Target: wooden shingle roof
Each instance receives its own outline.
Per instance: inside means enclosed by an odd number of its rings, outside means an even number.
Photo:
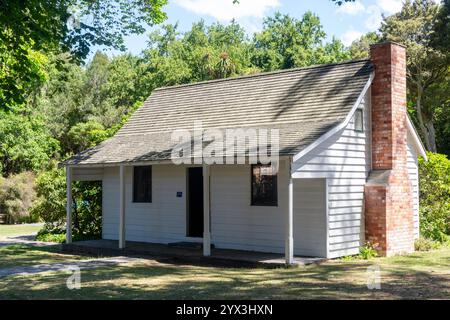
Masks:
[[[74,156],[63,163],[65,165],[79,165],[125,163],[133,162],[170,160],[171,151],[175,144],[171,139],[172,131],[179,129],[193,130],[194,121],[201,121],[203,129],[256,128],[280,129],[280,154],[285,155],[296,154],[319,137],[344,120],[351,110],[369,79],[372,71],[372,64],[367,60],[341,63],[315,66],[197,83],[157,89],[133,115],[130,119],[114,136],[95,147]]]

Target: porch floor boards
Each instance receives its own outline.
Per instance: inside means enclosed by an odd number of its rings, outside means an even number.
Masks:
[[[80,241],[69,244],[64,244],[61,251],[82,254],[89,254],[109,256],[114,256],[123,255],[147,257],[153,259],[163,258],[168,259],[172,259],[189,262],[212,263],[235,266],[251,266],[274,267],[285,266],[285,260],[282,254],[265,253],[249,251],[212,248],[210,257],[203,257],[202,249],[196,248],[180,247],[162,244],[127,241],[125,249],[118,249],[118,241],[112,240],[90,240],[86,241]],[[325,258],[303,257],[296,256],[294,259],[294,266],[301,266],[320,262],[326,260]]]

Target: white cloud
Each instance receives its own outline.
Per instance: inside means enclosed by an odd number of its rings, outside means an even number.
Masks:
[[[381,25],[382,19],[382,13],[380,7],[376,5],[372,5],[367,8],[367,12],[369,15],[365,22],[365,26],[370,30],[374,30],[378,29]]]
[[[175,3],[181,7],[196,14],[204,16],[210,16],[222,22],[227,22],[233,19],[248,18],[263,18],[268,10],[281,6],[279,0],[240,0],[238,4],[233,4],[233,1],[229,0],[174,0]]]
[[[346,32],[341,36],[341,40],[345,46],[350,46],[353,41],[359,39],[363,34],[364,33],[354,30],[350,30]]]
[[[337,12],[351,15],[355,15],[365,11],[365,7],[364,6],[361,2],[357,1],[353,2],[346,2],[340,6],[337,10]]]
[[[403,1],[401,0],[377,0],[377,5],[380,7],[381,11],[390,15],[396,13],[400,11],[403,5]]]

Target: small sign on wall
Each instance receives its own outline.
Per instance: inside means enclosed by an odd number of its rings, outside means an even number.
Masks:
[[[181,198],[183,194],[181,191],[179,191],[176,193],[176,197],[178,198]]]

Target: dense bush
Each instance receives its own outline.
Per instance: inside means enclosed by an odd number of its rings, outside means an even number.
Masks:
[[[59,148],[59,142],[51,137],[47,129],[42,121],[35,117],[28,117],[20,115],[6,114],[0,113],[0,174],[4,176],[20,173],[24,171],[39,171],[45,169],[50,160],[57,155]]]
[[[29,211],[36,197],[36,193],[34,189],[34,183],[35,175],[30,172],[23,172],[23,173],[12,175],[7,178],[0,177],[0,213],[8,215],[8,220],[10,223],[29,222],[35,222],[39,218],[35,215],[30,215]]]
[[[428,161],[424,161],[423,159],[419,159],[420,193],[420,231],[422,236],[429,239],[441,242],[450,241],[450,161],[445,154],[428,153]]]
[[[439,248],[439,243],[430,239],[421,237],[415,241],[415,250],[418,251],[430,251],[430,250]]]
[[[43,233],[57,234],[64,233],[66,220],[66,189],[65,174],[63,169],[53,169],[39,175],[36,180],[36,187],[38,199],[32,209],[32,213],[41,217],[45,224]],[[93,182],[74,182],[72,186],[73,215],[72,219],[73,223],[72,230],[74,237],[88,237],[95,238],[101,235],[101,209],[102,199],[101,182],[97,181]]]

